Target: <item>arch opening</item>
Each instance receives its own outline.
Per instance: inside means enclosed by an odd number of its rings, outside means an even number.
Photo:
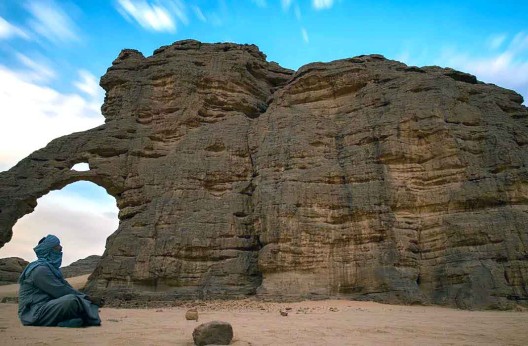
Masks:
[[[62,268],[76,261],[92,255],[102,255],[105,249],[106,239],[117,230],[119,224],[117,207],[115,198],[108,193],[104,188],[92,182],[81,180],[67,185],[59,190],[54,190],[39,198],[35,210],[19,219],[14,226],[12,239],[0,249],[0,258],[13,257],[19,257],[29,262],[36,259],[33,249],[41,238],[49,234],[58,236],[63,247],[63,255]]]
[[[90,170],[90,168],[89,164],[85,162],[80,162],[82,163],[77,163],[72,166],[71,169],[71,170],[79,172],[85,172]]]

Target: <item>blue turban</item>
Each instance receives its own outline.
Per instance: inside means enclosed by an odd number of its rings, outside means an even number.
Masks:
[[[33,249],[36,254],[38,259],[27,266],[22,273],[19,279],[19,282],[23,281],[30,273],[32,270],[40,265],[44,265],[48,266],[53,273],[61,280],[64,280],[61,272],[59,268],[60,268],[62,261],[62,252],[55,250],[54,247],[60,245],[60,240],[56,236],[52,235],[48,235],[40,241],[38,245]]]

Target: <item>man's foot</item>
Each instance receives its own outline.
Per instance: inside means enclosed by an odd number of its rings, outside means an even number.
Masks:
[[[80,318],[74,318],[72,319],[63,321],[58,323],[57,326],[61,327],[74,328],[78,328],[83,326],[84,324],[83,320]]]

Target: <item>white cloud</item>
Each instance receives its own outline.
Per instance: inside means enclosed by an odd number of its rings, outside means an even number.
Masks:
[[[102,100],[103,93],[103,89],[99,85],[97,78],[89,72],[85,70],[81,70],[77,73],[79,73],[80,80],[74,83],[77,88],[93,98],[100,100]]]
[[[63,94],[39,82],[47,76],[38,76],[38,66],[20,71],[13,71],[0,64],[0,112],[2,119],[2,126],[0,126],[0,170],[6,170],[34,151],[45,146],[48,142],[57,137],[75,132],[90,129],[105,122],[100,112],[101,99],[91,96],[87,98],[77,94]],[[43,66],[42,71],[47,70]]]
[[[203,22],[207,22],[207,19],[200,8],[201,7],[195,6],[192,7],[192,8],[194,12],[196,17],[201,21]]]
[[[510,42],[503,42],[499,45],[487,46],[494,49],[490,52],[482,52],[482,56],[459,51],[455,49],[444,49],[437,64],[450,67],[474,74],[481,80],[499,85],[499,86],[513,89],[523,94],[526,101],[528,98],[528,35],[522,32],[515,35]],[[503,49],[498,48],[505,45]]]
[[[312,6],[317,10],[319,10],[328,9],[332,7],[334,3],[334,0],[312,0]]]
[[[60,237],[63,248],[63,265],[67,265],[76,260],[93,254],[102,255],[105,247],[106,238],[116,230],[118,226],[117,209],[114,198],[108,195],[104,189],[94,186],[95,194],[91,194],[91,198],[87,198],[73,192],[77,183],[71,185],[60,191],[53,191],[39,199],[34,212],[21,218],[14,227],[12,240],[0,249],[0,257],[20,257],[32,262],[36,258],[33,249],[41,238],[49,233]]]
[[[0,17],[0,39],[9,39],[15,37],[20,37],[25,39],[29,39],[29,35],[23,30],[11,24],[7,21],[4,18]]]
[[[16,56],[20,63],[26,67],[26,68],[23,72],[19,73],[20,77],[29,82],[37,82],[41,83],[44,82],[48,82],[56,77],[55,71],[46,64],[42,62],[38,62],[35,60],[23,54],[19,53],[15,53]]]
[[[305,43],[309,43],[309,39],[308,34],[305,28],[301,28],[301,32],[303,39]]]
[[[143,0],[118,0],[118,10],[126,19],[132,19],[139,23],[142,27],[148,30],[160,32],[168,32],[173,33],[177,31],[177,22],[179,21],[184,24],[188,24],[188,19],[185,10],[185,5],[180,0],[161,0],[155,1],[153,5],[149,1]]]
[[[49,40],[56,43],[79,40],[77,29],[72,19],[53,1],[39,1],[35,0],[27,3],[27,8],[33,17],[29,23],[31,27],[35,32]]]

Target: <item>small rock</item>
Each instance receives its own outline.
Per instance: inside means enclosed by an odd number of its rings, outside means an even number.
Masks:
[[[287,307],[284,309],[288,311],[291,310],[293,309],[290,307]]]
[[[283,311],[281,310],[280,312],[281,316],[288,316],[288,312],[287,311]]]
[[[233,331],[232,327],[229,323],[221,321],[213,321],[206,323],[202,324],[195,328],[193,332],[193,338],[195,345],[201,346],[214,344],[219,345],[229,345],[233,337]]]
[[[1,301],[1,303],[16,303],[14,304],[18,303],[18,297],[3,297]]]
[[[513,310],[517,312],[527,312],[528,310],[528,308],[524,307],[520,305],[516,305],[514,309]]]
[[[190,309],[186,312],[185,316],[186,320],[193,320],[198,321],[198,311],[195,309]]]

